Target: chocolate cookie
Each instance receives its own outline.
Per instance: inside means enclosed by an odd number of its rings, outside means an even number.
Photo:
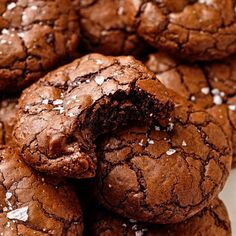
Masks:
[[[79,200],[71,187],[67,184],[45,176],[44,177],[37,174],[23,162],[13,149],[2,147],[0,149],[0,155],[1,159],[0,164],[1,181],[0,188],[1,203],[0,206],[1,210],[0,217],[0,235],[36,235],[40,236],[47,235],[75,235],[82,236],[83,230],[83,225],[82,214]]]
[[[92,177],[95,175],[96,163],[95,147],[94,142],[99,135],[109,132],[131,121],[140,121],[155,122],[163,125],[167,124],[173,109],[173,104],[169,98],[167,89],[156,79],[154,74],[148,71],[145,66],[131,57],[108,57],[98,54],[90,54],[50,73],[33,85],[25,90],[19,102],[19,112],[15,129],[15,138],[24,160],[38,170],[62,176],[68,176],[78,178]]]
[[[225,57],[236,52],[236,23],[235,0],[214,0],[210,1],[202,0],[180,0],[176,1],[170,0],[162,0],[158,1],[150,0],[142,0],[140,4],[139,24],[137,29],[137,33],[153,46],[160,49],[163,49],[188,59],[199,60],[208,60],[224,58]]]
[[[229,217],[226,209],[222,201],[218,199],[214,199],[210,205],[189,219],[183,222],[177,224],[157,225],[149,225],[142,223],[137,222],[132,219],[128,220],[128,219],[121,218],[113,214],[102,209],[97,210],[96,212],[92,211],[90,215],[91,219],[88,223],[89,233],[88,231],[87,235],[92,236],[200,236],[232,236],[231,227]]]
[[[130,0],[81,0],[80,7],[80,20],[82,39],[82,47],[92,52],[97,52],[110,55],[136,54],[137,55],[143,51],[145,47],[143,40],[138,36],[135,31],[137,22],[136,22],[139,9],[138,4]]]
[[[231,150],[229,142],[222,129],[214,119],[204,110],[194,108],[190,103],[186,104],[180,97],[175,103],[175,110],[174,119],[166,129],[156,126],[150,129],[145,127],[141,127],[127,128],[124,130],[108,136],[99,146],[98,155],[99,157],[95,195],[103,205],[122,216],[145,222],[166,224],[180,222],[192,216],[208,205],[213,198],[215,198],[222,189],[229,173],[231,164]]]
[[[0,145],[5,144],[11,143],[12,141],[12,136],[13,128],[16,122],[16,117],[17,109],[18,99],[14,98],[10,99],[5,99],[1,101],[0,102]]]
[[[173,90],[197,105],[208,110],[213,116],[222,126],[225,132],[232,141],[233,149],[233,165],[236,165],[236,85],[236,58],[230,58],[220,62],[215,62],[199,64],[189,64],[173,58],[162,52],[157,52],[159,53],[150,54],[146,64],[149,69],[155,73],[160,81],[167,87]]]
[[[62,60],[68,57],[72,52],[76,50],[79,38],[79,32],[78,19],[70,0],[59,0],[47,1],[38,0],[28,1],[30,0],[22,1],[18,0],[16,1],[2,0],[0,4],[0,92],[2,93],[18,91],[25,87],[43,75]]]

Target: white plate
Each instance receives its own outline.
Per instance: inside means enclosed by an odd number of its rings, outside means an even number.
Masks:
[[[230,217],[232,229],[232,236],[236,236],[236,169],[233,169],[229,178],[223,191],[220,195],[220,197],[224,202],[226,206]]]

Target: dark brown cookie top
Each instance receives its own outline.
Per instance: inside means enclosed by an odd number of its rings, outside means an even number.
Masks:
[[[16,122],[16,118],[18,99],[16,98],[13,98],[9,99],[5,99],[0,101],[0,145],[7,144],[12,142],[12,136],[13,128]]]
[[[220,62],[213,62],[198,64],[200,63],[191,64],[183,62],[168,55],[166,53],[158,52],[159,53],[150,54],[146,63],[147,67],[156,74],[158,78],[166,87],[171,89],[178,93],[190,101],[199,106],[208,110],[212,115],[222,126],[225,132],[232,141],[234,153],[233,161],[236,163],[236,88],[236,58],[229,58]]]
[[[104,209],[100,209],[96,211],[92,211],[90,214],[90,220],[87,226],[90,229],[87,235],[92,236],[199,236],[197,235],[206,236],[232,236],[231,227],[229,217],[226,209],[222,201],[218,199],[214,199],[210,205],[189,219],[183,222],[175,224],[159,225],[149,225],[142,223],[137,222],[132,219],[128,220],[115,215],[109,212]]]
[[[41,176],[37,174],[25,164],[13,149],[1,147],[0,152],[1,159],[0,164],[1,181],[0,188],[0,235],[36,235],[40,236],[47,235],[77,235],[82,236],[83,228],[82,211],[81,213],[80,203],[72,188],[66,183],[50,178],[52,177]]]
[[[139,4],[130,0],[81,0],[80,5],[80,20],[82,39],[82,47],[92,52],[97,52],[109,55],[139,54],[144,49],[145,45],[143,41],[136,33],[137,16],[139,13]]]
[[[208,205],[213,198],[215,198],[222,189],[228,176],[231,165],[232,158],[230,144],[223,130],[213,118],[204,110],[193,108],[191,104],[186,104],[180,97],[175,103],[175,107],[174,121],[170,122],[166,129],[156,126],[151,129],[144,127],[127,128],[108,137],[100,145],[96,187],[95,193],[102,204],[113,211],[125,217],[131,218],[140,221],[156,223],[173,223],[180,222],[192,216]]]
[[[19,102],[19,112],[15,129],[15,138],[23,157],[31,165],[36,169],[54,174],[79,178],[91,177],[95,176],[96,160],[95,147],[94,142],[99,135],[115,130],[131,121],[141,122],[139,121],[155,122],[165,125],[168,123],[173,106],[167,90],[143,64],[131,57],[108,57],[98,54],[90,54],[75,61],[48,74],[23,92]]]
[[[236,25],[235,0],[195,0],[191,1],[185,0],[180,0],[176,1],[170,0],[162,0],[158,1],[150,0],[143,0],[141,6],[141,13],[139,17],[139,24],[137,29],[137,33],[153,46],[157,48],[166,50],[177,55],[188,59],[197,60],[208,60],[224,58],[225,57],[236,52]],[[133,0],[134,3],[138,1]]]
[[[18,0],[16,1],[2,0],[0,4],[0,87],[0,91],[5,93],[17,91],[25,87],[43,75],[62,60],[68,57],[72,52],[76,50],[79,38],[79,32],[78,19],[70,0],[48,0],[44,1],[40,0],[27,1]]]

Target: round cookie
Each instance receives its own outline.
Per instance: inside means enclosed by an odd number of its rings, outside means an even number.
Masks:
[[[127,54],[137,55],[141,53],[144,49],[145,45],[142,39],[136,34],[135,30],[138,12],[139,12],[139,8],[137,4],[131,0],[81,0],[80,5],[80,22],[81,28],[82,42],[81,47],[91,52],[96,52],[105,54],[110,55],[129,55]]]
[[[0,101],[0,145],[7,144],[12,142],[12,136],[13,128],[16,122],[16,118],[18,99],[14,98],[13,98],[9,99],[4,99]]]
[[[226,209],[222,201],[218,199],[214,199],[210,205],[189,219],[183,222],[175,224],[159,225],[150,225],[142,223],[137,222],[132,219],[128,220],[115,215],[109,212],[104,209],[98,209],[94,214],[94,211],[91,212],[90,219],[87,226],[89,229],[87,235],[92,236],[158,236],[199,236],[197,235],[206,236],[230,236],[232,235],[230,222],[228,214]]]
[[[158,78],[166,87],[171,89],[178,93],[190,101],[199,106],[208,110],[212,115],[222,126],[225,132],[232,141],[233,149],[233,164],[235,167],[236,161],[236,83],[236,59],[233,57],[220,62],[214,62],[198,64],[197,63],[193,64],[186,63],[167,55],[166,53],[158,52],[159,53],[150,54],[145,64],[152,71],[156,74]]]
[[[98,54],[89,54],[75,61],[48,74],[23,92],[19,102],[19,110],[15,132],[15,139],[20,149],[21,154],[26,162],[38,170],[53,174],[78,178],[86,178],[95,176],[96,162],[96,155],[94,142],[99,135],[109,132],[132,121],[141,121],[154,122],[163,125],[167,124],[173,109],[173,104],[169,98],[168,91],[143,64],[132,57],[108,57]]]
[[[213,198],[215,198],[222,189],[229,174],[232,158],[230,144],[222,129],[214,119],[204,110],[195,108],[178,97],[178,100],[174,102],[176,107],[173,120],[166,129],[156,126],[152,128],[140,127],[127,128],[105,138],[105,140],[98,145],[98,161],[97,180],[95,186],[95,194],[101,204],[122,216],[144,222],[165,224],[180,222],[194,215],[208,205]]]
[[[22,1],[23,0],[11,1],[3,0],[0,4],[0,94],[18,91],[27,86],[39,78],[63,60],[68,59],[68,55],[76,51],[80,34],[79,30],[78,19],[70,0],[59,0],[47,1],[38,0],[28,1],[30,0]]]
[[[26,235],[24,236],[31,235],[41,236],[52,235],[74,235],[83,236],[83,223],[82,214],[79,201],[73,189],[67,184],[61,180],[46,176],[41,176],[36,173],[24,163],[14,150],[10,148],[6,148],[2,146],[0,149],[0,155],[1,159],[0,164],[1,181],[0,188],[1,203],[0,206],[1,210],[0,217],[0,229],[1,235]]]
[[[194,1],[180,0],[176,1],[170,0],[163,0],[157,1],[151,0],[145,1],[143,0],[140,9],[139,24],[137,29],[137,33],[153,46],[159,49],[162,49],[191,60],[210,60],[224,58],[236,52],[236,23],[235,0],[213,0],[209,1],[205,0],[192,0]]]

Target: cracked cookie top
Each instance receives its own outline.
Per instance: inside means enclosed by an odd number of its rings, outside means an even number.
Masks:
[[[4,99],[0,101],[0,145],[12,143],[12,136],[13,128],[16,122],[16,118],[18,99],[16,98],[10,98],[8,99]]]
[[[221,128],[215,120],[204,110],[195,108],[190,104],[175,95],[178,100],[175,100],[175,110],[173,116],[173,121],[164,129],[158,126],[152,127],[129,127],[106,137],[98,146],[98,163],[97,178],[94,192],[101,203],[108,208],[122,216],[145,222],[166,224],[180,222],[192,216],[201,210],[211,202],[218,194],[222,190],[230,170],[232,158],[232,154],[229,141]]]
[[[90,219],[87,223],[88,231],[88,235],[99,236],[105,235],[110,236],[116,235],[117,236],[191,236],[199,236],[197,235],[206,236],[232,236],[231,227],[229,217],[226,209],[222,201],[218,199],[214,199],[211,204],[195,215],[189,219],[183,222],[176,224],[158,225],[154,225],[146,224],[138,222],[133,219],[125,219],[113,214],[109,212],[104,209],[98,209],[91,211],[89,217]]]
[[[82,236],[83,230],[83,223],[82,214],[79,201],[73,189],[62,180],[57,179],[47,176],[40,175],[36,173],[22,161],[18,155],[13,149],[1,146],[0,151],[0,174],[1,178],[0,191],[0,235],[35,235],[39,236],[54,235],[75,235]]]
[[[158,78],[166,87],[171,89],[190,101],[199,106],[206,109],[221,125],[229,138],[232,142],[233,148],[233,165],[236,165],[236,85],[236,60],[234,56],[223,61],[217,61],[205,63],[187,63],[172,57],[163,52],[158,52],[149,55],[145,65],[156,74]]]
[[[19,0],[16,1],[2,0],[0,4],[0,92],[8,93],[18,91],[27,86],[46,73],[62,60],[76,50],[79,38],[79,30],[78,19],[72,5],[70,0],[48,0],[44,1],[40,0],[27,1]]]
[[[80,20],[82,40],[82,47],[88,50],[88,51],[97,52],[109,55],[119,55],[128,54],[137,55],[141,53],[144,49],[145,45],[142,39],[137,35],[135,31],[137,22],[137,16],[139,12],[139,5],[135,2],[128,0],[80,0]]]
[[[166,50],[181,57],[193,60],[210,60],[224,58],[236,52],[236,23],[235,0],[196,0],[192,1],[188,0],[180,0],[176,1],[170,0],[161,0],[157,1],[151,0],[142,0],[140,4],[141,8],[141,12],[139,18],[139,23],[137,29],[137,33],[153,46],[160,49]],[[138,1],[133,0],[134,3]]]
[[[93,177],[95,175],[96,163],[95,147],[94,142],[99,135],[115,130],[119,127],[125,125],[130,122],[138,122],[145,121],[150,123],[154,122],[163,126],[167,125],[173,109],[173,104],[169,96],[168,91],[143,64],[132,57],[108,57],[98,54],[89,54],[48,74],[23,92],[19,102],[19,111],[14,136],[23,157],[29,164],[40,171],[44,171],[53,174],[81,178]]]

